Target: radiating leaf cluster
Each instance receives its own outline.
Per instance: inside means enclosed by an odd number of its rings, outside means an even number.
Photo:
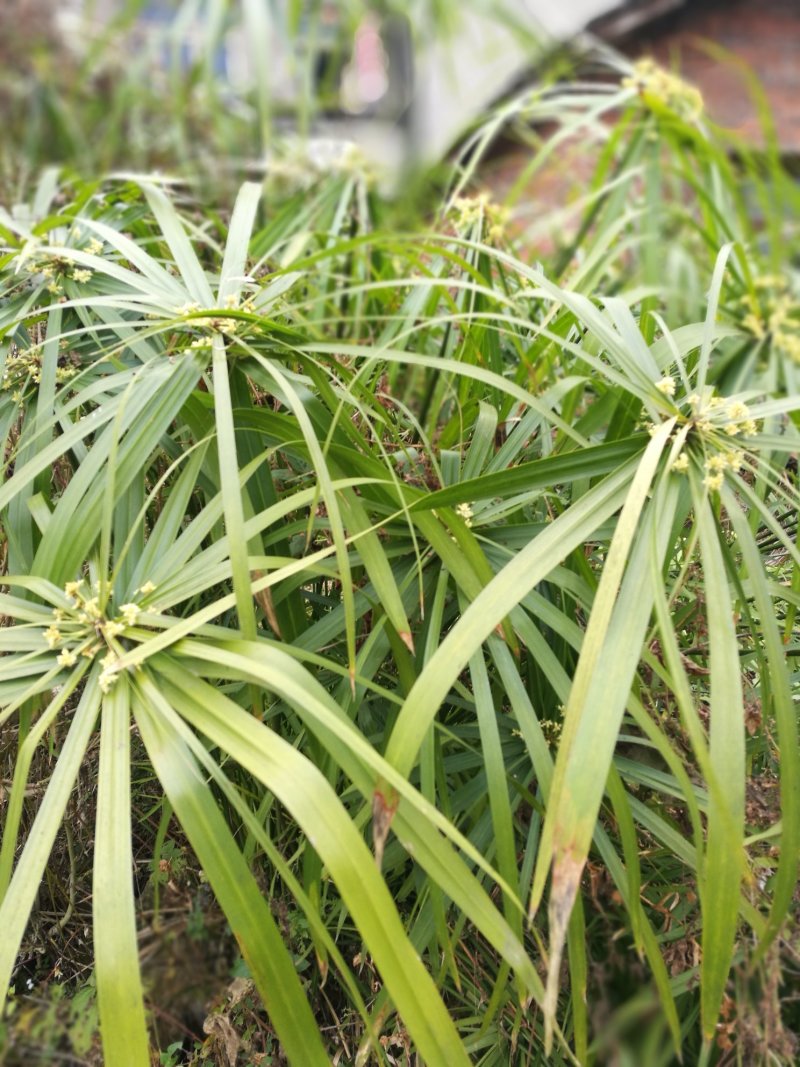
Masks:
[[[745,196],[796,199],[778,169],[743,192],[726,155],[701,123],[654,103],[633,84],[573,93],[570,132],[617,107],[574,241],[538,266],[507,237],[491,203],[462,195],[485,143],[478,134],[437,225],[410,236],[386,228],[382,203],[360,172],[334,174],[279,199],[245,183],[227,219],[151,178],[85,182],[46,172],[29,204],[0,214],[3,382],[0,405],[5,474],[0,496],[6,565],[1,603],[0,722],[18,741],[0,854],[0,986],[7,987],[75,780],[99,734],[93,906],[97,990],[106,1063],[144,1065],[149,1061],[131,873],[131,741],[137,739],[226,917],[289,1061],[303,1066],[331,1060],[308,997],[331,970],[338,1000],[362,1018],[359,1063],[387,1061],[380,1039],[396,1022],[426,1064],[506,1063],[523,1047],[533,1063],[603,1062],[597,981],[608,917],[646,980],[631,1017],[658,1019],[661,1063],[684,1051],[708,1059],[733,966],[752,975],[785,928],[795,888],[800,830],[796,669],[800,563],[797,538],[798,361],[791,345],[800,317],[781,227],[755,229]],[[301,978],[263,891],[262,871],[292,897],[314,940],[316,973]],[[25,794],[33,755],[47,738],[58,756],[35,814]],[[746,797],[755,779],[777,780],[781,806],[765,826],[752,823]],[[525,96],[506,109],[505,123],[557,104]],[[380,977],[371,989],[353,961],[355,943]]]

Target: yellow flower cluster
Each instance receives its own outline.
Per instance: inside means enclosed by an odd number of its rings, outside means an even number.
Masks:
[[[33,346],[29,349],[21,350],[12,346],[4,365],[0,387],[3,391],[12,392],[12,399],[16,402],[21,401],[29,384],[37,385],[41,382],[42,360],[42,351],[40,346]],[[57,367],[55,374],[57,383],[62,384],[72,378],[77,372],[77,367],[61,361]]]
[[[25,387],[31,381],[37,384],[41,381],[41,349],[38,345],[21,351],[13,346],[6,359],[0,387],[4,391],[14,390],[14,400],[20,400]]]
[[[708,389],[703,396],[692,394],[686,401],[690,410],[687,420],[691,428],[702,438],[702,451],[706,456],[704,463],[705,474],[704,484],[709,491],[715,492],[721,489],[726,471],[738,471],[745,463],[745,452],[741,449],[732,447],[726,439],[732,437],[750,437],[758,433],[758,425],[746,403],[738,399],[716,396]],[[689,470],[689,451],[682,451],[672,463],[671,470],[683,475]],[[649,432],[655,432],[655,426]]]
[[[659,66],[652,58],[646,57],[635,62],[631,75],[622,80],[622,88],[636,90],[646,106],[655,110],[665,108],[688,121],[695,121],[701,116],[703,109],[703,99],[699,90],[676,75]]]
[[[542,719],[539,723],[542,733],[546,741],[550,744],[556,744],[560,739],[562,732],[562,724],[559,720],[546,719]]]
[[[702,434],[707,434],[714,431],[721,432],[728,436],[736,436],[753,437],[758,431],[757,421],[752,417],[748,404],[734,398],[728,398],[711,395],[703,397],[693,393],[687,400],[692,413],[691,420],[696,430]]]
[[[670,398],[674,397],[676,389],[676,384],[675,379],[669,376],[665,376],[655,383],[657,391]]]
[[[104,249],[104,245],[102,241],[93,236],[82,248],[83,251],[91,255],[98,256],[102,254]],[[72,235],[74,239],[80,242],[84,236],[84,232],[79,225],[72,226]]]
[[[220,315],[213,315],[197,314],[203,310],[198,302],[188,302],[174,309],[176,316],[187,320],[192,327],[203,328],[223,333],[229,336],[236,334],[242,325],[246,325],[249,333],[261,333],[260,327],[245,323],[236,318]],[[256,310],[252,297],[241,302],[236,295],[230,295],[223,300],[224,308],[244,311],[252,314]],[[207,347],[209,343],[208,339],[201,337],[192,341],[190,348],[198,348]]]
[[[28,270],[33,274],[39,274],[47,283],[46,287],[49,292],[56,294],[63,292],[63,282],[66,277],[80,284],[88,283],[93,276],[93,270],[76,267],[68,258],[60,255],[41,254],[29,264]]]
[[[111,617],[101,609],[99,582],[92,591],[84,580],[67,582],[64,590],[69,604],[68,608],[53,609],[54,620],[42,634],[50,650],[59,650],[56,663],[63,667],[73,667],[79,656],[92,659],[100,652],[105,650],[99,682],[102,692],[108,692],[116,679],[120,649],[115,640],[137,623],[142,608],[140,602],[132,602],[121,605],[117,616]],[[135,592],[139,598],[145,598],[155,591],[155,585],[148,581]]]
[[[55,295],[63,293],[63,281],[68,279],[79,284],[87,284],[95,274],[91,269],[77,266],[69,255],[61,252],[41,249],[41,239],[35,238],[29,241],[19,254],[19,265],[32,275],[40,275],[46,284],[47,290]],[[92,237],[80,250],[94,256],[102,255],[104,248],[103,242]],[[65,248],[65,242],[51,235],[50,240],[51,249]],[[71,232],[73,238],[78,241],[82,240],[84,234],[76,225]]]
[[[741,321],[741,326],[759,340],[769,336],[775,348],[783,352],[795,362],[800,363],[800,304],[792,295],[787,279],[780,275],[762,275],[754,280],[755,295],[748,292],[740,301],[745,313]]]
[[[704,466],[705,472],[704,485],[711,491],[718,491],[723,486],[725,470],[737,471],[742,467],[745,458],[743,450],[724,450],[710,455],[706,460]],[[672,464],[671,470],[679,474],[687,473],[689,465],[689,457],[687,452],[682,452]]]
[[[709,491],[720,491],[724,480],[724,474],[726,470],[739,471],[744,461],[744,454],[740,449],[712,454],[706,461],[705,466],[706,475],[704,479],[704,484]]]
[[[374,186],[382,175],[382,168],[368,157],[357,144],[339,139],[315,138],[284,142],[279,155],[275,154],[266,161],[266,173],[268,178],[290,189],[306,189],[322,176],[340,175],[370,187]]]
[[[493,202],[485,192],[473,197],[458,197],[454,199],[452,206],[453,221],[458,231],[463,232],[478,228],[490,242],[496,242],[502,239],[505,235],[510,216],[508,208]]]

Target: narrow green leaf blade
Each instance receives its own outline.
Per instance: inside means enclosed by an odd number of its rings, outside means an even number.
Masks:
[[[148,1067],[150,1060],[139,963],[133,885],[133,859],[131,839],[130,746],[130,713],[127,679],[122,675],[103,700],[99,762],[93,886],[93,922],[96,980],[102,1042],[105,1061],[123,1067]]]
[[[134,702],[135,716],[153,766],[229,921],[290,1062],[297,1067],[327,1067],[328,1063],[314,1018],[296,972],[270,912],[197,765],[169,719],[169,710],[151,682],[143,676],[140,681],[142,696]]]

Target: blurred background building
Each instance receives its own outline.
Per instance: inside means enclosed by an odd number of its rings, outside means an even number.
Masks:
[[[800,115],[794,103],[800,89],[800,0],[425,0],[372,3],[361,0],[325,0],[302,7],[284,0],[143,0],[138,4],[136,48],[160,48],[164,63],[190,65],[201,57],[239,93],[258,83],[287,120],[312,79],[315,99],[323,104],[312,117],[315,136],[353,140],[390,170],[409,158],[425,164],[442,157],[474,119],[514,87],[535,76],[538,64],[565,42],[580,43],[589,32],[632,57],[651,52],[700,87],[712,119],[753,141],[761,138],[763,117],[755,104],[747,71],[754,73],[773,112],[782,150],[792,155],[800,151]],[[50,2],[58,41],[80,51],[132,5],[130,0],[2,0],[7,20],[32,17]],[[256,50],[250,28],[256,19],[269,46]],[[209,23],[214,46],[209,50]]]

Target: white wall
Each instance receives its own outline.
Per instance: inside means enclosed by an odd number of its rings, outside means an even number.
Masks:
[[[532,68],[548,44],[575,36],[592,20],[621,6],[622,0],[512,0],[507,6],[533,38],[526,45],[520,35],[506,28],[497,18],[472,11],[463,11],[460,28],[455,38],[436,42],[417,56],[417,103],[414,134],[418,152],[424,161],[434,159],[448,149],[464,128],[528,70]]]

